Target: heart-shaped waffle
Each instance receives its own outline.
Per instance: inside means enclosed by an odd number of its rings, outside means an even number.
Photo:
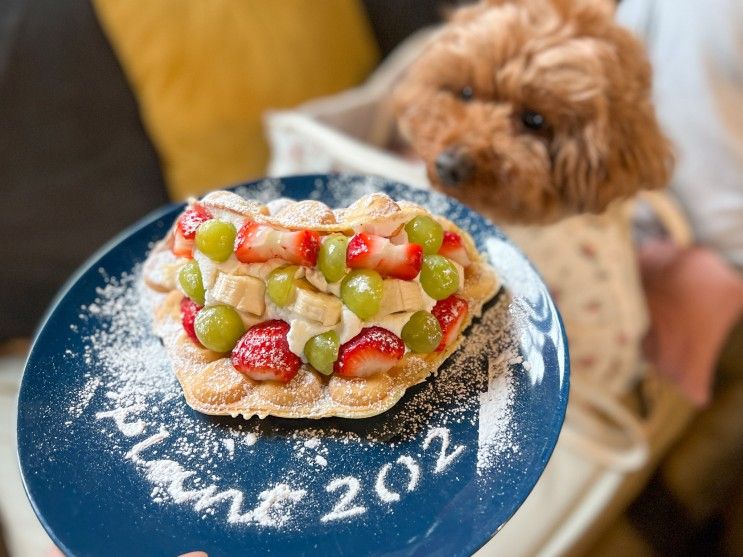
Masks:
[[[466,338],[467,327],[499,289],[498,276],[477,250],[470,236],[452,222],[410,202],[395,201],[385,194],[377,193],[364,196],[347,208],[333,209],[318,201],[277,200],[264,205],[225,191],[215,191],[198,201],[191,200],[186,210],[194,209],[213,219],[229,222],[239,231],[252,222],[276,233],[306,231],[321,242],[331,235],[371,238],[386,246],[408,246],[404,226],[418,216],[432,217],[445,231],[443,244],[438,253],[459,270],[459,281],[454,294],[438,301],[428,295],[418,276],[406,271],[405,279],[396,278],[395,269],[378,264],[384,275],[385,297],[389,288],[398,298],[386,297],[381,304],[389,311],[360,320],[339,300],[340,283],[328,283],[311,260],[299,267],[300,295],[325,304],[301,304],[298,299],[287,308],[278,308],[265,292],[265,280],[271,271],[289,262],[273,256],[261,263],[240,261],[240,249],[224,262],[214,262],[200,253],[176,222],[163,240],[155,246],[144,265],[144,283],[160,296],[154,315],[155,332],[161,337],[189,405],[200,412],[215,415],[303,418],[341,417],[362,418],[380,414],[396,404],[408,388],[427,379]],[[285,322],[286,338],[278,339],[284,347],[288,346],[296,363],[289,380],[261,380],[255,370],[236,369],[235,356],[206,349],[186,328],[181,306],[185,296],[177,276],[191,257],[198,263],[206,292],[206,306],[224,301],[225,283],[247,281],[255,289],[230,299],[243,320],[247,335],[270,322]],[[358,338],[371,329],[382,329],[383,338],[394,338],[399,351],[393,364],[374,373],[349,376],[350,359],[347,367],[339,366],[341,359],[366,347]],[[427,353],[416,353],[403,346],[400,329],[415,311],[427,311],[436,317],[444,334],[438,348]],[[321,373],[311,366],[302,349],[307,336],[330,329],[338,333],[341,345],[333,373]],[[189,223],[197,229],[201,217]],[[373,349],[374,335],[368,335]]]

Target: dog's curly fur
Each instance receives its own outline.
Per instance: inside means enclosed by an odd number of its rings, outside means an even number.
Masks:
[[[491,0],[458,9],[405,76],[393,95],[400,131],[426,163],[433,185],[498,219],[516,223],[548,223],[577,212],[601,212],[613,199],[630,196],[639,190],[663,187],[669,178],[673,159],[670,145],[658,127],[650,98],[651,70],[642,46],[632,35],[612,22],[613,4],[605,0]],[[457,187],[445,187],[436,170],[436,159],[445,149],[462,149],[473,163],[472,175]],[[523,122],[525,110],[535,112],[545,118],[542,130],[529,129]]]

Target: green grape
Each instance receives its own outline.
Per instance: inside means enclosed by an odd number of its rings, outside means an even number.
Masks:
[[[205,301],[205,291],[202,280],[202,275],[198,264],[195,260],[191,260],[180,269],[178,279],[183,290],[190,299],[200,305],[204,305]]]
[[[196,336],[205,347],[216,352],[225,353],[231,351],[239,339],[246,331],[239,313],[230,306],[222,305],[206,307],[197,314],[194,325]]]
[[[229,222],[213,219],[202,223],[197,230],[195,238],[195,244],[198,249],[212,260],[219,262],[223,262],[227,260],[233,252],[236,233],[235,226]]]
[[[411,351],[418,353],[429,353],[434,351],[440,344],[442,337],[442,330],[437,318],[430,313],[425,311],[418,311],[412,315],[408,321],[403,327],[401,332],[401,336],[405,343]]]
[[[459,287],[459,274],[454,264],[445,257],[438,255],[424,255],[420,276],[420,282],[425,292],[432,298],[436,300],[441,300],[446,298],[457,291]]]
[[[440,224],[430,217],[423,215],[414,218],[405,225],[405,228],[409,242],[421,245],[425,255],[436,254],[441,247],[443,240],[443,229]]]
[[[306,343],[304,347],[304,353],[312,367],[322,374],[329,375],[333,372],[334,363],[337,359],[340,342],[338,335],[335,331],[329,331],[310,338]]]
[[[378,272],[366,269],[357,269],[351,271],[343,280],[341,284],[341,298],[344,304],[362,320],[366,320],[372,317],[378,312],[383,292],[383,281]]]
[[[335,282],[339,280],[344,276],[346,268],[346,251],[349,240],[346,236],[338,235],[325,239],[321,244],[318,256],[317,266],[329,283]]]
[[[290,265],[277,268],[270,273],[267,280],[267,292],[271,301],[280,307],[284,307],[291,303],[294,299],[296,290],[295,281],[295,277],[298,267],[294,265]]]

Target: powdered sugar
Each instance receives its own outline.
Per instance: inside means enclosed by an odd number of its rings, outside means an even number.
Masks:
[[[126,419],[129,414],[138,412],[144,409],[144,406],[140,404],[135,404],[127,407],[118,407],[108,411],[100,412],[96,413],[96,419],[107,418],[113,418],[116,425],[121,433],[128,437],[140,435],[145,430],[145,422],[139,419],[127,423]]]
[[[381,468],[376,478],[375,489],[380,500],[386,503],[392,503],[400,501],[401,497],[400,493],[391,491],[386,484],[386,478],[393,464],[388,463]],[[406,492],[413,492],[417,486],[420,476],[420,468],[417,462],[411,457],[407,455],[402,455],[397,459],[396,463],[405,466],[409,474],[409,478],[406,487]]]
[[[263,491],[259,496],[261,503],[253,512],[253,516],[257,523],[264,526],[281,526],[285,524],[289,518],[289,514],[287,508],[291,503],[295,503],[301,500],[307,493],[305,489],[291,489],[287,484],[280,484],[268,490]]]
[[[69,406],[68,411],[73,418],[79,417],[86,409],[101,383],[100,377],[90,377],[80,391],[78,399],[73,404]]]
[[[229,454],[230,456],[234,456],[235,450],[235,443],[234,439],[229,438],[231,439],[222,439],[222,443],[225,448]]]
[[[303,446],[309,449],[317,449],[320,445],[321,444],[319,439],[317,438],[313,438],[306,440],[303,444]]]
[[[517,451],[518,447],[513,438],[513,433],[510,428],[510,416],[508,410],[513,402],[512,378],[511,374],[501,374],[492,378],[489,389],[480,394],[480,410],[478,428],[478,440],[477,467],[478,473],[482,473],[492,466],[496,457],[507,451]]]
[[[441,443],[439,455],[434,469],[434,473],[440,473],[445,471],[461,453],[466,448],[462,445],[455,447],[451,452],[447,452],[450,444],[449,432],[446,428],[437,427],[430,430],[424,441],[423,446],[424,450],[428,448],[434,439],[439,438]]]
[[[367,512],[366,506],[355,504],[353,502],[361,490],[361,482],[355,477],[349,476],[347,477],[333,479],[326,487],[326,492],[333,493],[346,487],[347,491],[342,496],[331,511],[323,516],[320,520],[325,522],[341,520],[363,514]]]
[[[250,432],[246,432],[242,437],[242,443],[246,445],[247,446],[252,446],[256,444],[258,440],[258,436],[254,433]]]

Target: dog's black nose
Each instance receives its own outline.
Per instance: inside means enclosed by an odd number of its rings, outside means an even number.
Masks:
[[[466,150],[459,147],[453,147],[445,150],[438,155],[435,162],[436,171],[443,184],[451,187],[460,185],[472,176],[474,168],[474,164],[472,159],[469,155]]]

